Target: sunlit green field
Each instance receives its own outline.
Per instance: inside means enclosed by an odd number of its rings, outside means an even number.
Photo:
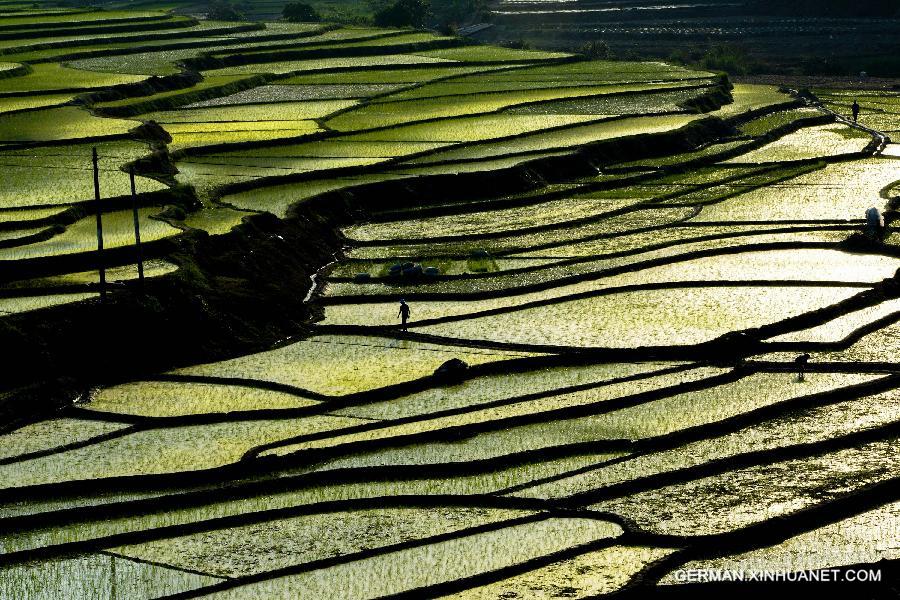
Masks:
[[[772,85],[731,84],[723,76],[662,63],[590,61],[564,53],[481,46],[433,33],[318,24],[209,22],[157,11],[22,8],[0,16],[0,315],[31,313],[51,323],[60,306],[76,309],[98,301],[95,212],[102,214],[109,281],[125,288],[137,275],[129,169],[133,169],[147,278],[178,278],[186,239],[240,240],[242,222],[264,213],[291,223],[315,199],[356,203],[353,222],[341,225],[343,249],[298,295],[318,314],[310,334],[259,352],[99,386],[53,418],[0,427],[0,598],[328,598],[433,597],[467,599],[593,597],[635,586],[676,585],[678,568],[806,570],[900,558],[896,549],[900,291],[886,282],[900,269],[900,250],[888,243],[846,244],[871,207],[891,209],[900,192],[900,151],[884,137],[900,130],[898,93],[814,90],[821,103],[806,101]],[[98,149],[101,205],[95,205],[90,153]],[[854,97],[863,105],[859,126],[840,118]],[[454,378],[434,371],[454,358],[466,363]],[[412,307],[407,332],[397,322],[400,297]],[[793,357],[810,352],[810,371],[798,378]]]

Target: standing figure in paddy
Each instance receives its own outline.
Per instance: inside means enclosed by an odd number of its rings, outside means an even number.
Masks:
[[[407,321],[409,320],[410,312],[410,308],[406,303],[404,299],[401,299],[398,317],[401,318],[402,331],[407,332]]]
[[[858,122],[858,118],[860,111],[860,106],[858,103],[856,99],[854,99],[854,101],[851,107],[852,114],[854,122]]]
[[[807,365],[811,357],[809,353],[805,353],[800,355],[795,358],[795,364],[797,368],[798,376],[798,381],[801,382],[805,381],[805,374]]]

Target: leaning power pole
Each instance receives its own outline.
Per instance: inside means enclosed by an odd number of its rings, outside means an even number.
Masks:
[[[96,210],[97,242],[97,259],[99,275],[100,295],[101,304],[106,302],[106,277],[103,256],[103,239],[102,216],[102,210],[100,200],[98,156],[96,147],[94,147],[92,152],[93,174]]]

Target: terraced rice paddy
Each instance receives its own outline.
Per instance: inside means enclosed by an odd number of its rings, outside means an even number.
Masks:
[[[859,123],[868,127],[890,134],[900,133],[900,94],[893,91],[882,91],[858,92],[845,90],[819,89],[814,92],[826,107],[848,118],[852,118],[851,106],[854,101],[858,102],[860,109]]]
[[[719,75],[660,63],[590,61],[564,53],[469,45],[464,40],[425,32],[307,24],[225,25],[156,11],[34,10],[0,21],[0,165],[0,308],[12,332],[44,331],[100,312],[96,214],[102,219],[109,311],[137,305],[177,346],[196,343],[187,327],[169,331],[171,306],[158,301],[184,290],[198,327],[225,327],[241,347],[206,349],[205,361],[173,360],[138,374],[110,373],[79,388],[62,410],[0,428],[0,598],[298,597],[327,598],[433,597],[473,599],[592,596],[677,583],[678,568],[804,570],[896,559],[899,311],[897,245],[860,237],[867,208],[889,209],[900,184],[900,161],[880,133],[894,131],[892,93],[814,90],[828,110],[860,98],[862,128],[771,85],[731,85]],[[253,330],[221,313],[223,305],[269,313],[273,345],[253,347]],[[291,248],[321,234],[327,252],[310,246],[302,282],[267,304],[293,266]],[[133,205],[140,225],[146,287],[138,290]],[[30,388],[2,392],[0,408],[34,393]],[[125,330],[98,342],[128,352]],[[100,204],[95,204],[91,152],[97,148]],[[800,378],[793,359],[805,351],[812,359]],[[398,322],[399,299],[409,303],[410,322]],[[129,172],[136,172],[134,206]]]

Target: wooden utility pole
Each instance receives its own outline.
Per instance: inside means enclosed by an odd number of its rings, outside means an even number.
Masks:
[[[102,208],[100,202],[99,170],[97,149],[94,146],[92,154],[94,186],[95,195],[97,236],[97,259],[99,275],[100,295],[101,303],[105,303],[106,299],[106,277],[103,256]]]
[[[132,202],[134,227],[136,247],[139,284],[139,289],[143,292],[144,280],[144,272],[140,232],[139,215],[136,192],[134,168],[132,166],[129,171],[130,175],[131,194]]]

